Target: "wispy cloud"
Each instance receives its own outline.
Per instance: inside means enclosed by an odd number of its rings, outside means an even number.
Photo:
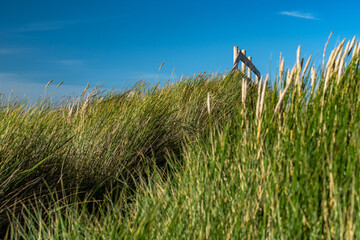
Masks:
[[[5,72],[0,72],[0,94],[5,94],[5,96],[10,96],[10,93],[13,92],[13,96],[16,96],[22,98],[24,97],[34,101],[38,99],[41,96],[51,96],[56,97],[59,99],[65,96],[73,95],[74,96],[79,96],[85,87],[81,85],[67,85],[66,82],[58,88],[55,88],[61,80],[55,80],[46,90],[45,87],[50,78],[42,76],[42,82],[38,82],[39,77],[37,76],[35,81],[34,74],[29,73],[25,74],[21,74]]]
[[[27,25],[17,30],[17,32],[29,32],[40,31],[44,31],[55,30],[63,28],[63,25],[59,23],[30,23],[32,24],[27,24]]]
[[[58,63],[62,65],[69,66],[76,66],[81,65],[85,62],[83,60],[73,59],[66,59],[62,60],[59,60]]]
[[[151,72],[146,73],[142,72],[143,73],[138,73],[134,74],[134,78],[138,80],[152,81],[156,80],[157,81],[164,81],[176,79],[178,76],[173,73],[174,74],[168,73],[149,73]]]
[[[23,81],[21,80],[25,79],[18,74],[5,72],[0,72],[0,85],[1,87],[1,83],[5,81],[5,80],[8,81]]]
[[[31,49],[25,48],[0,48],[0,55],[7,55],[20,54],[28,52]]]
[[[20,52],[19,49],[13,48],[0,48],[0,55],[16,54],[18,54]]]
[[[81,22],[78,20],[62,20],[58,21],[51,21],[41,22],[29,23],[20,28],[14,31],[17,32],[31,32],[48,31],[61,29],[67,26],[79,23]]]
[[[293,17],[306,19],[313,20],[321,20],[317,18],[311,13],[304,12],[298,11],[281,11],[283,12],[279,12],[279,14]]]

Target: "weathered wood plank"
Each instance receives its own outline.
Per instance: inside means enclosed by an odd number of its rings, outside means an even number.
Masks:
[[[244,74],[246,70],[246,66],[242,61],[241,65],[241,69]],[[246,56],[246,50],[242,50],[241,52]]]
[[[234,65],[239,51],[238,46],[234,46],[233,49],[233,63]]]
[[[261,76],[260,72],[258,70],[253,64],[244,54],[239,51],[237,58],[236,58],[233,66],[231,71],[233,71],[238,68],[237,67],[239,63],[240,60],[248,67],[260,78]]]
[[[237,46],[234,46],[233,51],[233,66],[231,71],[233,71],[233,69],[237,69],[239,62],[238,60],[237,62],[237,58],[238,54],[240,51]]]

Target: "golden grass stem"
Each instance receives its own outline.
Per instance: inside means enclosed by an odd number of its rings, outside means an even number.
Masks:
[[[261,98],[261,92],[262,82],[263,78],[261,77],[258,83],[258,91],[256,109],[256,120],[258,120],[259,114],[259,109]]]
[[[329,42],[333,33],[333,32],[332,30],[325,45],[323,54],[322,67],[323,69],[325,61],[326,50]]]

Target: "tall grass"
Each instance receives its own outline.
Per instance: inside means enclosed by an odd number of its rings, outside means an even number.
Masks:
[[[241,73],[214,77],[202,75],[162,87],[145,88],[140,84],[130,93],[109,94],[100,99],[95,92],[74,102],[64,103],[59,109],[45,103],[37,107],[25,108],[26,103],[2,102],[1,126],[0,205],[4,236],[29,239],[42,238],[97,239],[142,238],[177,239],[219,239],[268,238],[272,239],[337,238],[355,239],[360,237],[359,192],[360,95],[359,46],[354,39],[345,45],[345,40],[333,50],[327,63],[316,72],[309,59],[304,65],[299,47],[297,54],[297,61],[293,69],[285,70],[282,58],[276,80],[271,82],[268,76],[256,85],[244,86]]]
[[[93,194],[95,199],[102,198],[103,193],[113,186],[134,185],[140,175],[143,176],[148,165],[156,165],[161,168],[166,169],[166,157],[170,154],[180,155],[185,140],[191,142],[207,133],[210,118],[206,103],[210,98],[212,118],[216,119],[215,124],[229,121],[240,97],[239,84],[231,78],[223,80],[218,78],[208,81],[209,76],[198,76],[193,79],[184,80],[174,84],[168,84],[160,89],[157,87],[145,88],[143,83],[139,83],[132,91],[104,95],[100,96],[94,91],[75,100],[66,102],[58,107],[46,100],[37,105],[29,107],[26,102],[16,101],[2,101],[0,120],[1,155],[0,222],[7,226],[7,212],[21,212],[23,203],[45,194],[60,191],[62,195],[72,194],[75,190],[78,194],[88,195]]]

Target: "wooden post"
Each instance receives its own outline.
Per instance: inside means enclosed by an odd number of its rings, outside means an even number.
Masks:
[[[247,80],[248,79],[244,78],[242,80],[242,102],[244,107],[246,107],[246,102],[247,86]],[[245,71],[246,67],[246,66],[244,62],[242,60],[242,71],[245,75],[246,73]],[[242,50],[242,52],[246,57],[246,50]],[[250,71],[250,68],[249,69]]]
[[[233,66],[231,70],[231,74],[232,73],[238,69],[238,65],[241,60],[241,70],[249,81],[251,81],[252,73],[252,71],[255,75],[254,83],[258,83],[259,82],[261,77],[260,73],[257,68],[256,68],[252,62],[252,57],[247,57],[246,54],[246,50],[242,50],[237,47],[239,46],[234,46],[233,49]]]
[[[251,69],[250,68],[246,69],[248,70],[247,75],[250,80],[251,78]],[[250,62],[252,62],[252,58],[250,55],[248,58]]]
[[[239,50],[238,51],[238,46],[234,46],[233,49],[233,64],[235,64],[235,61],[237,57]]]
[[[244,74],[246,74],[245,71],[245,66],[246,66],[244,62],[242,62],[241,69],[242,70]],[[242,50],[242,52],[246,57],[246,50]]]

